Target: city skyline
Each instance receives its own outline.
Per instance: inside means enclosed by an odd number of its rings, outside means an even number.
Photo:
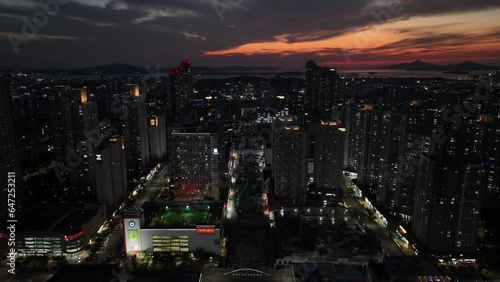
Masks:
[[[250,0],[228,1],[171,1],[167,4],[157,1],[126,1],[101,0],[45,1],[46,7],[29,0],[17,1],[1,1],[0,6],[0,39],[1,67],[86,67],[111,63],[124,63],[141,66],[150,65],[171,66],[178,62],[179,50],[199,66],[223,66],[232,65],[298,67],[297,62],[313,59],[322,65],[330,65],[348,69],[379,66],[418,60],[441,64],[471,61],[484,64],[500,65],[498,50],[500,46],[499,28],[500,2],[496,1],[422,1],[418,2],[394,0],[358,1],[347,3],[320,1],[316,3],[274,1],[270,3]]]
[[[395,0],[315,1],[283,0],[0,0],[0,220],[0,281],[20,282],[139,281],[401,281],[484,282],[500,280],[500,81],[500,0]]]

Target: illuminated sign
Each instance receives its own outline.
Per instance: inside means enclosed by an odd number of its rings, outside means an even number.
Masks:
[[[83,235],[83,231],[80,231],[79,233],[68,235],[64,235],[64,238],[67,239],[74,239],[82,236]]]
[[[196,229],[196,233],[199,234],[215,234],[215,228],[200,228],[200,227]]]
[[[98,161],[102,161],[102,154],[96,154],[96,160]]]
[[[130,221],[129,223],[129,227],[133,228],[134,226],[135,228],[135,222],[134,221]]]
[[[136,229],[132,229],[127,231],[127,236],[128,240],[138,240],[139,238],[139,231]]]

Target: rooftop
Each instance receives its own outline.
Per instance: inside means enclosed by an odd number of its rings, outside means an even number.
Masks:
[[[18,219],[17,228],[18,230],[27,231],[48,231],[53,229],[53,225],[70,213],[71,213],[72,209],[71,208],[51,207],[33,207],[20,215]]]
[[[83,224],[93,218],[97,214],[98,210],[94,208],[82,210],[78,210],[74,208],[64,207],[55,207],[42,206],[29,209],[20,216],[18,222],[18,230],[25,231],[71,231],[74,229],[80,229]]]
[[[97,211],[98,210],[92,209],[88,210],[79,210],[71,212],[70,214],[61,221],[56,224],[53,228],[55,230],[66,230],[68,231],[76,229],[80,229],[84,223],[89,221],[96,215]]]
[[[200,201],[184,202],[162,201],[156,201],[154,202],[146,202],[142,208],[144,208],[146,224],[144,228],[173,227],[194,227],[197,225],[217,225],[220,223],[222,214],[222,203],[214,201]]]
[[[429,258],[425,257],[412,257],[406,256],[400,257],[397,256],[393,257],[386,257],[384,261],[388,272],[392,276],[442,276],[442,274],[438,267],[436,263]]]

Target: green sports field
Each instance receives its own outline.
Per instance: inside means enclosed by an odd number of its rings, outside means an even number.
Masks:
[[[165,225],[174,226],[191,226],[199,224],[206,224],[211,225],[216,224],[217,219],[215,218],[217,217],[213,208],[204,207],[199,209],[191,208],[193,207],[188,208],[184,206],[181,207],[177,206],[165,208],[162,214],[153,220],[154,225],[159,226]]]

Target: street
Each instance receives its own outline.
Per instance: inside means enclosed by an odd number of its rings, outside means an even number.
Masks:
[[[353,196],[354,193],[351,188],[352,182],[352,178],[344,175],[344,183],[343,187],[345,196],[345,201],[359,218],[361,224],[365,226],[378,241],[380,241],[381,246],[385,251],[385,255],[395,256],[414,255],[407,245],[407,243],[405,248],[403,241],[397,244],[393,238],[396,238],[396,233],[385,226],[375,218],[370,216],[365,207],[360,201],[360,199]]]

